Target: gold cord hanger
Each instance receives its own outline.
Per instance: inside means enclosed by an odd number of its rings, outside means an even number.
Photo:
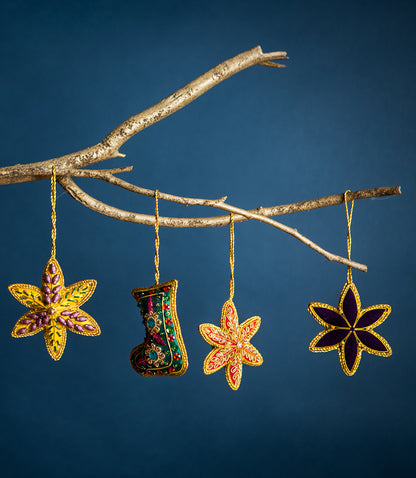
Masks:
[[[351,260],[351,224],[354,205],[354,200],[351,201],[351,208],[349,212],[348,208],[347,199],[347,195],[352,191],[348,190],[344,192],[344,201],[346,213],[347,221],[347,226],[348,230],[347,235],[347,247],[348,259]],[[348,283],[352,283],[352,271],[350,266],[348,266],[347,271],[347,281]]]
[[[234,276],[234,265],[235,261],[234,256],[234,223],[233,214],[231,211],[230,216],[230,270],[231,274],[230,281],[230,291],[229,300],[232,300],[234,296],[235,285]]]
[[[52,210],[51,217],[52,225],[52,229],[51,233],[52,241],[51,255],[54,259],[56,255],[56,170],[55,166],[52,167],[51,184],[51,200]]]
[[[159,243],[160,245],[159,236],[159,219],[158,200],[159,192],[157,189],[155,192],[155,255],[154,259],[155,269],[155,285],[159,285],[159,276],[160,278],[159,269]]]

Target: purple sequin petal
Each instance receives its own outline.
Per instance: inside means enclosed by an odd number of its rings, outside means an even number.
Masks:
[[[328,332],[324,335],[321,338],[315,345],[316,348],[326,347],[333,346],[341,342],[346,337],[350,330],[346,329],[336,329]]]
[[[345,359],[347,367],[351,372],[357,357],[358,350],[357,341],[354,334],[352,332],[346,341],[345,346]]]
[[[365,346],[373,350],[384,352],[388,351],[387,350],[387,349],[383,343],[372,333],[367,331],[357,330],[356,332],[359,339]]]
[[[316,313],[322,320],[331,325],[339,327],[347,327],[348,325],[343,317],[333,310],[321,307],[313,307],[313,308]]]
[[[368,311],[361,316],[356,325],[356,328],[362,328],[370,326],[376,322],[384,313],[386,309],[382,308],[383,309],[373,309]]]
[[[352,289],[353,288],[349,288],[344,298],[344,300],[342,306],[344,314],[347,320],[351,326],[353,326],[355,322],[357,315],[357,305],[354,293]]]

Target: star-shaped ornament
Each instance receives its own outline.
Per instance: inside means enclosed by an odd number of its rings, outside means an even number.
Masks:
[[[385,339],[373,330],[387,318],[391,311],[391,307],[385,304],[372,306],[362,309],[360,298],[355,284],[351,281],[345,284],[341,293],[338,308],[319,302],[309,303],[308,310],[311,314],[325,329],[318,334],[310,343],[309,348],[312,352],[325,352],[338,349],[341,366],[346,375],[351,376],[355,373],[360,363],[362,351],[366,351],[371,354],[386,357],[392,354],[391,348]]]
[[[62,270],[56,258],[52,256],[47,263],[42,278],[42,288],[25,284],[14,284],[9,286],[9,290],[16,299],[30,310],[19,319],[13,329],[11,335],[16,338],[31,336],[43,330],[47,349],[51,357],[55,360],[59,360],[64,352],[68,330],[81,335],[96,336],[102,332],[94,319],[80,308],[92,295],[97,284],[96,280],[84,280],[67,287],[64,286],[64,279]]]
[[[259,329],[261,322],[260,317],[256,316],[250,318],[239,325],[237,312],[233,300],[229,299],[223,305],[221,316],[221,328],[211,324],[201,324],[198,329],[205,341],[212,345],[212,350],[207,356],[204,362],[203,370],[206,375],[211,374],[219,370],[225,366],[225,376],[230,387],[235,391],[239,388],[242,376],[242,365],[258,366],[263,363],[263,358],[256,348],[250,344],[250,340]]]

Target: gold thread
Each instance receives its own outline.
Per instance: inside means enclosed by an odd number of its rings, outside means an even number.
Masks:
[[[51,235],[52,239],[52,243],[51,256],[54,258],[56,255],[56,171],[55,166],[52,167],[51,184],[51,199],[52,211],[51,215],[52,227]]]
[[[230,281],[230,293],[229,300],[232,300],[234,296],[235,285],[234,276],[234,225],[233,214],[231,211],[230,216],[230,270],[231,274]]]
[[[351,260],[351,224],[354,205],[354,200],[351,201],[351,208],[350,212],[348,209],[347,198],[348,193],[352,191],[348,190],[344,192],[344,201],[346,213],[347,221],[347,244],[348,260]],[[347,281],[348,283],[352,283],[352,271],[351,266],[348,266],[347,271]]]
[[[155,256],[154,260],[155,266],[155,284],[158,285],[159,283],[159,276],[160,278],[159,269],[159,243],[160,245],[159,236],[159,221],[158,198],[159,192],[157,189],[155,192]]]

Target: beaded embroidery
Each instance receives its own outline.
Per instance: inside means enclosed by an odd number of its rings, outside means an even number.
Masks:
[[[146,331],[144,341],[133,349],[130,355],[130,362],[134,370],[142,376],[179,376],[186,372],[188,365],[188,359],[182,336],[176,309],[176,297],[178,281],[174,279],[159,285],[159,222],[158,199],[158,190],[155,190],[155,286],[133,289],[132,294],[137,301]]]
[[[178,284],[177,280],[172,280],[159,285],[145,288],[137,288],[132,291],[132,295],[137,301],[146,331],[144,342],[133,349],[130,356],[131,365],[136,372],[144,376],[161,376],[168,375],[173,376],[185,374],[188,364],[187,355],[182,336],[176,309],[176,295]]]
[[[223,305],[221,316],[221,328],[211,324],[200,324],[199,330],[204,340],[212,346],[212,350],[207,356],[204,362],[203,370],[206,375],[211,374],[219,370],[225,366],[225,373],[226,379],[230,387],[235,391],[239,388],[242,376],[242,365],[258,366],[263,363],[263,358],[256,348],[250,344],[250,340],[259,329],[261,322],[260,317],[256,316],[250,318],[239,325],[237,312],[233,300],[229,299]]]
[[[221,327],[206,323],[199,326],[199,330],[204,340],[212,346],[212,350],[207,356],[204,361],[203,370],[206,375],[211,374],[225,367],[225,373],[226,379],[229,385],[233,390],[237,390],[240,386],[242,375],[242,365],[258,366],[263,363],[263,358],[256,348],[249,343],[251,339],[259,329],[261,322],[260,317],[255,316],[248,319],[240,325],[238,319],[237,310],[232,300],[234,295],[234,227],[233,216],[231,212],[230,217],[230,267],[231,271],[230,288],[230,294],[229,298],[223,305],[221,316]]]
[[[101,333],[100,328],[94,319],[79,308],[93,295],[97,282],[93,280],[83,280],[65,288],[62,270],[55,256],[56,252],[56,214],[55,210],[56,198],[56,174],[54,166],[51,181],[52,223],[52,249],[51,256],[44,270],[41,289],[33,285],[21,284],[14,284],[9,286],[9,290],[15,299],[31,310],[19,319],[13,329],[11,335],[16,338],[32,336],[44,329],[44,337],[47,349],[51,357],[55,360],[59,360],[64,352],[67,336],[67,330],[81,335],[96,336]]]

